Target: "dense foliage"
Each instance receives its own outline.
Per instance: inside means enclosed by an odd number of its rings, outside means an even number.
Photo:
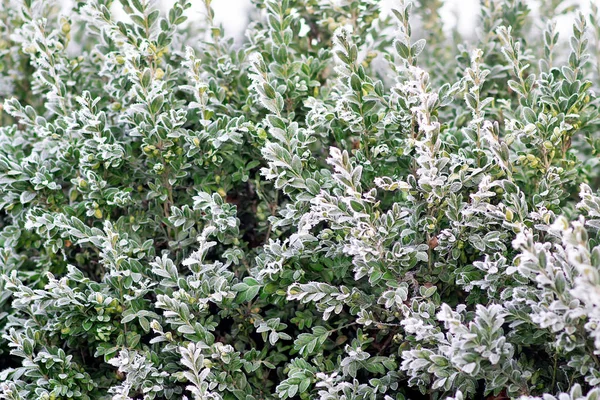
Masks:
[[[600,87],[600,12],[593,6],[590,16],[560,0],[535,3],[521,0],[482,0],[477,39],[464,42],[458,33],[445,34],[440,16],[442,0],[399,1],[392,15],[381,15],[378,0],[256,0],[244,41],[236,44],[214,22],[209,0],[203,23],[186,21],[191,0],[178,0],[165,14],[150,0],[121,0],[127,19],[118,20],[112,0],[79,1],[64,15],[53,0],[7,0],[0,3],[0,97],[4,97],[0,139],[0,399],[344,399],[489,398],[600,399],[600,122],[595,91]],[[574,21],[572,31],[559,33],[553,20],[566,16]]]

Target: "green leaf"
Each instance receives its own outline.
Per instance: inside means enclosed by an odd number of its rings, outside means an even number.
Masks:
[[[304,333],[300,334],[294,342],[294,350],[298,351],[303,357],[306,357],[317,352],[330,335],[330,331],[325,328],[321,326],[316,326],[312,328],[312,333]]]
[[[20,201],[22,204],[26,204],[34,200],[37,196],[37,192],[23,191],[20,196]]]

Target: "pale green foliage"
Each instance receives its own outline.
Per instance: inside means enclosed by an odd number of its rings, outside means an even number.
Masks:
[[[128,18],[117,22],[111,0],[80,1],[63,15],[51,0],[10,0],[0,4],[0,94],[4,99],[0,122],[0,399],[313,399],[332,400],[446,398],[600,399],[600,142],[599,104],[595,93],[600,83],[600,12],[595,5],[588,16],[565,0],[544,1],[532,17],[533,3],[520,0],[483,1],[477,38],[466,41],[456,32],[444,35],[440,0],[401,1],[389,16],[381,15],[378,0],[255,0],[245,39],[235,44],[215,23],[209,0],[203,21],[187,21],[191,1],[179,0],[165,13],[152,0],[120,0]],[[573,19],[573,32],[558,32],[555,20],[561,13]]]

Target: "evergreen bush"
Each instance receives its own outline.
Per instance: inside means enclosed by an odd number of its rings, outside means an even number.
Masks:
[[[378,0],[255,0],[245,39],[236,44],[215,24],[209,1],[204,22],[186,21],[192,0],[177,0],[166,13],[151,0],[121,0],[127,18],[117,18],[112,0],[79,1],[65,14],[53,0],[4,0],[0,6],[0,97],[4,97],[0,140],[0,399],[324,399],[472,399],[487,398],[600,399],[600,122],[595,92],[600,86],[600,13],[594,5],[589,13],[564,1],[482,0],[477,39],[468,40],[443,30],[440,0],[399,1],[391,15],[383,14]],[[573,18],[572,32],[558,32],[556,19]]]

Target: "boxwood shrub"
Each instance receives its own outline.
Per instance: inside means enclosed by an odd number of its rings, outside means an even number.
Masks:
[[[283,399],[579,399],[600,399],[600,135],[599,104],[595,92],[600,86],[600,14],[596,6],[587,11],[566,1],[482,0],[476,38],[443,29],[442,0],[398,1],[392,13],[383,13],[378,0],[254,0],[244,40],[234,41],[215,23],[209,0],[202,20],[187,20],[192,0],[176,0],[167,11],[151,0],[78,0],[66,11],[51,0],[12,0],[0,5],[0,209],[0,399]],[[572,29],[557,28],[557,21],[572,21]]]

